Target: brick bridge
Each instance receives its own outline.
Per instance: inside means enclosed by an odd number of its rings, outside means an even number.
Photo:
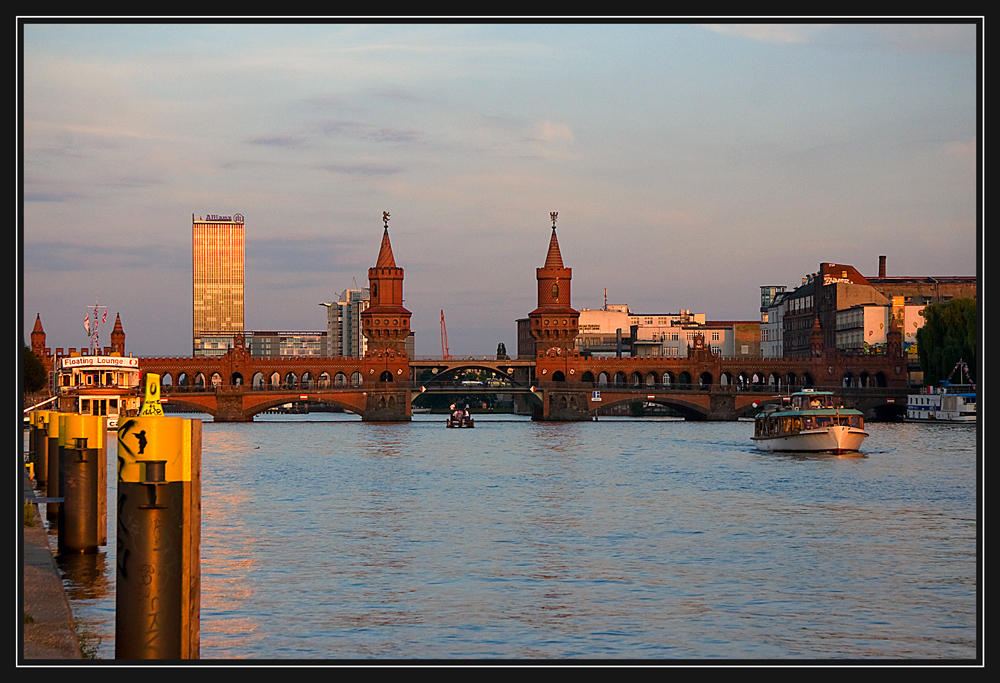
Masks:
[[[253,358],[238,337],[236,346],[219,358],[142,358],[140,368],[161,375],[166,402],[211,414],[216,421],[248,421],[261,412],[291,402],[309,402],[328,405],[361,415],[366,422],[410,420],[413,400],[423,392],[468,393],[499,393],[520,395],[538,420],[590,420],[599,409],[622,403],[647,402],[668,406],[691,420],[733,420],[753,414],[758,406],[804,386],[832,390],[848,405],[882,418],[903,414],[908,389],[896,376],[905,376],[905,363],[900,356],[891,367],[886,356],[851,357],[831,352],[813,359],[731,359],[712,354],[706,349],[693,349],[688,358],[590,358],[573,352],[543,353],[532,359],[469,358],[444,360],[413,359],[376,353],[362,358]],[[469,369],[487,371],[498,380],[493,386],[464,386],[456,379]],[[430,378],[418,379],[428,370],[436,371]]]
[[[711,352],[699,334],[684,358],[610,358],[585,356],[575,349],[579,314],[571,305],[572,270],[564,267],[556,238],[555,215],[544,267],[536,269],[538,307],[527,315],[537,355],[514,359],[478,358],[410,359],[405,342],[410,333],[410,312],[402,306],[403,269],[396,266],[388,234],[388,214],[383,215],[386,225],[376,265],[369,269],[370,306],[362,314],[362,330],[369,345],[365,357],[309,357],[253,358],[241,338],[221,357],[175,358],[140,358],[140,369],[161,375],[164,398],[170,403],[207,412],[217,421],[248,421],[265,410],[288,402],[307,401],[331,405],[362,416],[365,421],[409,421],[412,401],[422,391],[460,391],[454,380],[465,369],[485,369],[501,380],[499,387],[467,387],[470,393],[493,391],[522,395],[538,420],[591,420],[598,409],[618,403],[641,401],[669,405],[690,419],[731,420],[753,413],[755,405],[797,388],[813,387],[835,391],[849,405],[879,416],[905,412],[907,371],[899,331],[890,328],[886,355],[858,356],[823,347],[823,334],[817,317],[810,339],[810,357],[800,359],[724,358]]]

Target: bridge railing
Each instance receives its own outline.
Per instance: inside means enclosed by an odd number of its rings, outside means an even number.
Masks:
[[[809,388],[821,391],[832,391],[843,396],[871,397],[877,395],[895,396],[904,390],[884,387],[822,387],[799,385],[749,384],[713,385],[671,383],[667,384],[656,384],[572,383],[553,381],[537,382],[535,386],[542,389],[580,389],[606,391],[629,391],[637,393],[649,392],[682,392],[686,391],[725,394],[744,392],[786,395]]]
[[[469,385],[460,380],[437,382],[433,380],[423,381],[396,380],[389,382],[372,381],[357,383],[336,384],[332,383],[306,382],[253,385],[242,384],[176,385],[163,385],[161,389],[164,394],[199,394],[214,393],[259,392],[285,393],[294,392],[350,392],[380,389],[398,389],[417,390],[423,387],[430,389],[456,389],[473,393],[478,390],[485,390],[489,391],[527,389],[528,385],[513,383],[484,383],[480,385]]]
[[[722,385],[680,384],[613,384],[548,381],[526,384],[511,382],[469,385],[462,380],[451,380],[442,382],[401,380],[389,382],[372,381],[357,383],[338,384],[311,382],[253,385],[242,384],[194,385],[162,385],[162,392],[169,395],[243,392],[300,393],[317,392],[351,392],[380,389],[432,390],[443,390],[473,393],[480,391],[524,391],[532,388],[596,391],[626,391],[638,394],[657,392],[707,392],[715,394],[728,394],[746,392],[780,395],[793,393],[809,387],[797,385],[745,384]],[[810,387],[822,390],[831,390],[845,397],[897,396],[908,391],[904,389],[881,387]]]

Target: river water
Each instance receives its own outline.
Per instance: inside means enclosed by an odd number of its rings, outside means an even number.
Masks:
[[[587,423],[540,423],[514,416],[477,416],[475,430],[444,429],[444,416],[419,415],[406,424],[371,424],[347,414],[261,415],[251,424],[203,422],[201,660],[607,660],[714,661],[973,660],[977,654],[977,451],[974,427],[870,422],[862,455],[766,454],[751,448],[752,422],[699,423],[657,418],[607,418]],[[114,480],[109,491],[109,545],[96,555],[59,559],[72,607],[99,659],[114,659]],[[111,442],[108,471],[114,473],[115,447]]]

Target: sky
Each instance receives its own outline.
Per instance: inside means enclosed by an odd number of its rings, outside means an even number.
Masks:
[[[536,307],[535,269],[543,265],[551,232],[550,212],[558,212],[557,233],[565,266],[572,269],[572,305],[578,309],[623,304],[636,313],[703,312],[708,320],[759,320],[760,285],[796,286],[823,261],[853,265],[864,275],[877,275],[879,255],[887,256],[887,275],[978,275],[979,60],[976,23],[695,24],[660,21],[359,23],[351,21],[164,23],[43,22],[21,18],[21,194],[17,251],[23,340],[40,315],[50,349],[89,346],[83,318],[96,302],[109,310],[99,343],[107,346],[115,314],[121,314],[128,352],[141,357],[192,355],[191,216],[243,214],[246,226],[245,329],[323,331],[328,301],[365,282],[377,256],[386,212],[396,264],[405,271],[404,292],[418,356],[441,355],[440,316],[444,312],[451,355],[494,355],[500,342],[516,350],[516,322]]]

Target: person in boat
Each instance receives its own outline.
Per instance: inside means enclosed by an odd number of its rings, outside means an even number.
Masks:
[[[813,397],[811,400],[809,405],[811,409],[817,409],[821,407],[821,405],[820,401],[817,397]]]
[[[462,415],[462,425],[465,426],[467,425],[470,418],[469,406],[467,404]]]

